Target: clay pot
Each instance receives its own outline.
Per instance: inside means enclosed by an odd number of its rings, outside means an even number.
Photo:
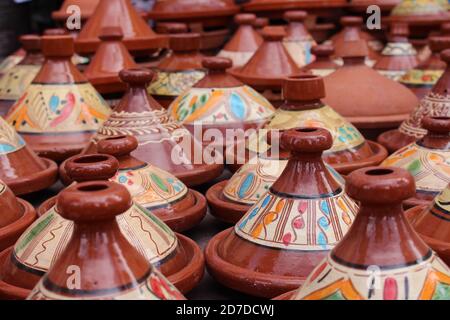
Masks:
[[[398,129],[392,130],[385,132],[378,137],[378,142],[385,146],[390,152],[394,152],[421,138],[423,138],[427,131],[422,128],[422,120],[425,115],[434,116],[450,116],[450,96],[447,94],[450,89],[450,70],[449,67],[439,80],[434,86],[432,90],[426,97],[421,100],[419,105],[411,114],[409,118],[402,123]],[[448,49],[441,53],[443,63],[450,63],[450,50]]]
[[[300,68],[314,61],[315,57],[311,53],[311,48],[316,45],[315,41],[304,25],[304,23],[308,16],[307,12],[298,10],[299,11],[288,11],[284,14],[284,18],[288,23],[286,30],[286,35],[283,40],[283,43],[289,53],[296,63]]]
[[[407,169],[413,175],[416,180],[416,195],[404,203],[407,208],[418,205],[429,204],[450,182],[450,169],[447,162],[450,155],[450,117],[424,117],[422,121],[422,127],[429,132],[421,139],[401,149],[394,153],[385,160],[382,165],[399,167]]]
[[[146,22],[138,13],[133,6],[130,0],[100,0],[94,12],[80,32],[76,41],[76,51],[81,54],[90,54],[95,52],[100,44],[99,37],[104,27],[120,27],[124,35],[123,42],[130,52],[137,54],[144,53],[152,50],[161,48],[167,46],[167,38],[161,35],[157,35],[149,26]]]
[[[78,299],[101,300],[174,300],[185,299],[182,295],[146,258],[123,233],[118,219],[134,209],[131,196],[125,187],[112,182],[95,181],[77,184],[61,192],[57,201],[57,210],[61,215],[61,219],[66,219],[67,223],[73,224],[73,231],[60,255],[56,258],[51,267],[27,297],[31,300],[69,300]],[[80,276],[76,286],[71,285],[71,277]]]
[[[381,10],[384,16],[385,13],[390,13],[391,10],[402,1],[400,0],[350,0],[349,2],[348,9],[353,12],[355,12],[362,13],[362,12],[366,13],[367,9],[370,5],[374,5],[378,6]]]
[[[331,58],[334,53],[334,47],[331,45],[316,45],[311,48],[311,52],[315,57],[315,61],[314,61],[302,68],[303,71],[312,73],[314,75],[320,76],[324,77],[334,72],[340,66],[334,62]]]
[[[254,29],[261,35],[262,35],[262,31],[264,27],[268,26],[270,22],[268,18],[264,17],[257,17],[254,22],[253,25]]]
[[[22,48],[20,48],[12,54],[8,56],[0,62],[0,77],[4,75],[10,69],[15,66],[22,61],[26,54],[26,51]]]
[[[191,135],[189,131],[176,122],[147,92],[146,88],[154,76],[153,71],[146,69],[123,70],[120,74],[121,80],[128,84],[128,89],[110,117],[103,125],[89,145],[83,152],[88,153],[97,153],[97,142],[102,139],[119,135],[133,135],[139,140],[139,147],[131,154],[143,162],[148,163],[171,173],[181,180],[190,187],[205,183],[219,176],[223,170],[222,162],[210,164],[205,163],[202,154],[201,144]],[[173,148],[177,148],[176,152],[172,155]]]
[[[10,187],[16,195],[23,195],[28,194],[48,188],[56,182],[57,178],[57,164],[48,159],[39,157],[27,146],[25,142],[9,124],[0,117],[0,179]]]
[[[219,129],[224,139],[231,133],[242,133],[241,138],[237,138],[230,142],[225,140],[215,143],[220,149],[229,145],[233,145],[243,140],[244,133],[251,129],[259,129],[272,115],[275,110],[269,102],[261,95],[250,87],[225,72],[232,66],[232,62],[229,58],[209,57],[202,60],[203,67],[208,70],[208,74],[191,88],[177,98],[169,107],[169,114],[177,121],[181,122],[191,133],[195,134],[196,129],[201,131],[201,136],[207,145],[211,143],[206,135],[208,130]]]
[[[41,155],[57,161],[61,161],[79,152],[85,147],[92,135],[110,114],[110,108],[87,80],[69,60],[73,55],[73,37],[68,36],[42,36],[42,46],[46,61],[33,81],[22,96],[13,106],[6,117],[7,121],[12,124],[34,151]]]
[[[0,77],[0,116],[4,116],[15,102],[20,98],[39,71],[44,61],[44,57],[41,51],[41,40],[39,36],[35,35],[25,35],[20,37],[23,49],[25,50],[26,54],[18,64],[8,69],[4,75]]]
[[[357,206],[345,193],[341,184],[326,167],[321,158],[321,153],[332,146],[332,136],[327,130],[316,128],[299,128],[284,132],[281,139],[282,148],[292,152],[286,168],[278,179],[253,207],[249,210],[235,227],[224,231],[212,238],[205,250],[208,271],[218,281],[226,286],[252,295],[270,298],[299,286],[305,281],[307,275],[327,253],[344,236],[355,217]],[[330,216],[336,217],[337,221],[331,222]]]
[[[417,57],[417,52],[408,40],[409,32],[408,25],[404,23],[392,23],[388,38],[388,42],[381,53],[381,57],[374,66],[374,69],[378,71],[381,74],[393,80],[397,81],[410,70],[417,66],[418,62]]]
[[[246,64],[261,45],[263,41],[262,37],[254,28],[254,24],[256,19],[256,15],[242,13],[244,14],[237,14],[234,20],[238,27],[238,28],[233,36],[225,45],[223,49],[219,52],[219,56],[231,59],[233,67],[241,67]]]
[[[206,72],[202,66],[202,62],[203,56],[200,52],[200,35],[195,33],[170,34],[170,48],[172,52],[160,61],[156,69],[157,73],[157,78],[150,85],[148,89],[149,94],[153,95],[158,102],[165,107],[168,107],[175,98],[190,88],[205,76]]]
[[[385,167],[370,167],[353,172],[348,178],[346,189],[349,196],[361,203],[359,211],[350,229],[344,237],[310,275],[302,287],[290,296],[292,300],[432,300],[448,300],[450,296],[449,291],[441,289],[450,286],[450,270],[422,240],[406,219],[402,207],[401,202],[414,194],[414,179],[404,169]]]
[[[81,20],[84,22],[91,17],[95,10],[100,0],[65,0],[61,6],[61,8],[57,11],[52,12],[52,16],[53,20],[61,23],[65,23],[67,19],[71,16],[72,12],[71,10],[71,6],[78,6],[80,10]]]

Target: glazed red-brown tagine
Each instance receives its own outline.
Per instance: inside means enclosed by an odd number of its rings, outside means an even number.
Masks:
[[[0,76],[0,116],[4,116],[8,112],[10,108],[21,96],[39,71],[44,61],[44,57],[41,51],[41,38],[36,35],[24,35],[19,38],[23,48],[26,53],[25,57],[16,65],[9,69],[4,75]]]
[[[96,181],[77,184],[61,192],[57,201],[57,210],[64,219],[70,220],[74,224],[73,231],[67,244],[52,266],[35,287],[27,298],[31,300],[69,300],[78,299],[101,300],[173,300],[184,299],[180,292],[169,282],[123,234],[116,218],[132,208],[133,204],[131,196],[125,187],[112,182]],[[78,266],[79,282],[77,286],[70,286],[72,273],[68,272],[74,266]]]
[[[216,280],[229,287],[253,295],[270,298],[301,285],[318,262],[324,258],[329,250],[334,247],[347,231],[355,217],[357,206],[344,192],[343,187],[326,167],[321,158],[321,153],[333,145],[331,134],[326,129],[312,128],[298,128],[284,132],[281,139],[282,148],[291,152],[289,163],[281,175],[264,196],[252,207],[235,227],[224,231],[212,238],[205,250],[207,266],[210,273]]]
[[[334,47],[330,44],[325,45],[317,45],[311,48],[311,53],[316,57],[315,61],[314,61],[302,68],[303,71],[309,72],[315,75],[324,77],[334,72],[339,66],[339,65],[334,62],[331,58],[334,53]]]
[[[167,46],[167,38],[154,32],[142,17],[137,13],[130,0],[100,0],[100,1],[94,12],[82,29],[76,40],[76,49],[79,54],[91,54],[96,51],[100,43],[99,37],[104,27],[120,27],[124,35],[123,42],[131,53],[138,54]]]
[[[103,99],[87,80],[76,68],[70,60],[74,53],[73,38],[69,35],[42,36],[42,48],[46,59],[40,71],[22,96],[9,111],[6,120],[15,127],[32,149],[40,155],[50,158],[56,161],[61,161],[81,151],[101,124],[109,115],[111,110]]]
[[[359,211],[350,229],[345,236],[314,270],[300,289],[293,293],[284,294],[280,299],[308,300],[449,300],[450,296],[448,289],[450,285],[450,270],[426,244],[414,230],[406,218],[402,208],[402,201],[414,194],[414,179],[404,169],[387,167],[371,167],[358,170],[349,175],[346,188],[348,195],[361,203]],[[374,272],[377,272],[377,280],[373,280]]]
[[[54,11],[52,14],[53,21],[54,20],[61,23],[65,23],[69,17],[73,14],[71,10],[71,6],[78,6],[80,10],[81,18],[82,21],[85,21],[92,16],[100,0],[65,0],[58,11]]]
[[[262,17],[257,17],[255,20],[253,25],[255,29],[258,33],[262,35],[262,31],[264,27],[268,26],[270,22],[268,18]]]
[[[201,143],[196,140],[187,129],[176,122],[161,105],[156,102],[147,92],[146,88],[155,75],[150,69],[133,69],[131,70],[123,70],[120,74],[121,80],[128,84],[128,89],[110,117],[99,130],[96,136],[84,151],[86,153],[97,153],[97,142],[106,137],[111,137],[119,135],[134,135],[138,140],[140,146],[131,154],[142,161],[153,165],[171,173],[190,187],[196,186],[210,181],[219,176],[223,170],[223,164],[207,164],[202,156]],[[179,148],[176,153],[172,154],[173,148]]]
[[[409,118],[402,123],[398,129],[388,131],[381,134],[378,138],[378,142],[385,146],[390,152],[394,152],[421,138],[426,134],[426,130],[422,128],[422,121],[425,116],[450,116],[450,96],[448,92],[450,91],[450,66],[447,66],[445,71],[435,85],[429,94],[421,100],[419,106],[411,113]],[[450,49],[448,49],[443,51],[441,55],[443,63],[450,63]]]

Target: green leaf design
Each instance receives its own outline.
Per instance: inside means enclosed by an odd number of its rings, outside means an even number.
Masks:
[[[420,160],[416,159],[408,165],[407,170],[413,175],[415,175],[419,173],[421,169],[421,164]]]
[[[50,224],[54,217],[54,213],[51,213],[41,221],[28,232],[21,242],[17,245],[16,250],[16,252],[21,250],[29,243]]]
[[[160,177],[153,173],[151,173],[150,176],[151,178],[157,185],[162,191],[166,192],[170,191],[168,189],[161,178]]]

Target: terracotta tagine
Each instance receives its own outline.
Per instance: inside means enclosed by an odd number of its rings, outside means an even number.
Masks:
[[[340,66],[334,62],[331,58],[334,53],[334,47],[331,45],[316,45],[311,48],[311,53],[315,56],[315,60],[301,69],[305,71],[309,72],[315,75],[324,77],[334,72]]]
[[[0,219],[0,251],[2,251],[15,243],[15,242],[20,236],[37,217],[36,211],[31,204],[24,200],[17,198],[10,189],[4,182],[0,181],[0,204],[1,212]]]
[[[359,129],[363,129],[366,137],[374,137],[378,136],[381,130],[397,127],[419,103],[414,94],[402,85],[381,75],[376,71],[366,66],[364,62],[367,52],[367,47],[364,41],[347,41],[347,53],[342,56],[344,65],[335,72],[324,78],[326,91],[327,95],[324,101],[331,106],[340,114],[345,117]],[[351,82],[351,91],[348,86]]]
[[[399,81],[401,83],[410,89],[419,99],[423,99],[431,90],[443,73],[446,68],[446,62],[441,60],[441,52],[446,49],[450,49],[450,37],[446,36],[432,36],[429,40],[430,49],[432,53],[429,58],[421,63],[415,68],[407,72]]]
[[[130,0],[100,0],[94,12],[85,25],[79,34],[76,41],[76,51],[80,54],[92,54],[96,51],[100,43],[99,37],[104,27],[120,27],[124,35],[123,42],[129,50],[135,54],[146,52],[167,46],[167,40],[165,36],[156,34],[139,14],[133,6]]]
[[[25,91],[39,71],[44,61],[44,57],[41,51],[41,38],[36,35],[24,35],[19,38],[26,53],[25,57],[16,65],[9,69],[4,75],[0,77],[0,116],[4,116],[10,108],[21,96]]]
[[[263,41],[262,36],[254,28],[254,24],[256,19],[256,15],[248,13],[244,13],[235,15],[235,22],[238,26],[238,28],[230,40],[225,44],[224,48],[220,51],[219,56],[231,59],[233,63],[233,67],[241,67],[246,64],[261,45]]]
[[[221,175],[223,168],[223,164],[206,164],[201,144],[191,135],[189,131],[178,123],[147,93],[146,88],[154,76],[154,72],[147,69],[132,69],[123,71],[119,74],[123,82],[127,83],[128,89],[124,96],[114,110],[112,114],[99,130],[89,146],[83,151],[87,153],[97,153],[97,142],[102,139],[119,135],[134,135],[138,140],[140,146],[131,154],[142,161],[153,165],[171,173],[190,187],[196,186],[207,182]]]
[[[270,298],[299,286],[305,281],[306,277],[331,248],[335,246],[347,231],[355,217],[357,206],[344,192],[344,188],[327,169],[321,158],[321,153],[332,146],[332,136],[327,130],[316,128],[298,128],[284,132],[281,139],[282,148],[291,152],[290,160],[280,177],[235,226],[216,235],[208,244],[205,251],[208,270],[215,279],[226,286],[252,295]]]
[[[133,204],[130,194],[125,187],[112,182],[95,181],[77,184],[65,190],[58,196],[57,209],[62,219],[66,219],[67,223],[73,224],[73,231],[66,243],[64,248],[47,272],[35,287],[28,297],[29,300],[73,300],[77,299],[104,300],[173,300],[185,299],[182,295],[146,258],[123,233],[118,219],[124,216],[125,212],[132,210]],[[73,280],[74,276],[78,276],[78,281]]]
[[[190,88],[205,76],[206,72],[202,66],[202,60],[204,56],[200,52],[200,35],[196,33],[184,33],[180,34],[171,34],[169,38],[171,53],[164,58],[158,65],[156,69],[157,73],[157,77],[150,85],[148,89],[149,93],[154,96],[157,101],[165,107],[168,107],[173,100],[179,95]]]
[[[262,31],[264,27],[269,26],[270,22],[268,18],[264,17],[257,17],[255,20],[253,25],[256,31],[261,35],[262,35]]]
[[[421,100],[419,105],[411,114],[409,118],[402,123],[398,129],[392,130],[385,132],[378,137],[378,142],[385,146],[390,152],[394,152],[423,137],[428,132],[422,128],[422,120],[424,116],[450,116],[450,96],[448,92],[450,89],[450,65],[434,86],[431,92]],[[448,49],[443,51],[441,55],[442,57],[443,63],[450,63],[450,49]]]
[[[42,36],[42,47],[46,60],[41,69],[31,84],[19,100],[13,106],[6,117],[7,121],[14,126],[31,147],[35,151],[40,155],[50,158],[56,161],[61,161],[79,152],[85,147],[92,135],[110,114],[110,108],[87,80],[76,68],[70,60],[73,54],[73,37],[68,36]]]
[[[378,71],[381,74],[393,80],[397,81],[410,70],[417,66],[418,62],[417,57],[417,52],[408,40],[409,31],[408,29],[408,25],[404,23],[392,23],[388,37],[388,42],[384,48],[379,59],[374,66],[374,69]]]
[[[122,30],[118,27],[107,27],[103,28],[99,37],[101,42],[89,65],[84,72],[85,76],[96,89],[100,93],[105,96],[108,100],[114,99],[115,94],[123,95],[123,94],[126,89],[126,85],[119,79],[119,72],[124,69],[136,68],[137,65],[125,46],[122,42],[123,36]]]
[[[298,10],[299,11],[287,11],[284,15],[284,19],[288,22],[288,26],[286,28],[286,35],[283,40],[285,46],[289,53],[296,63],[298,67],[302,67],[314,61],[314,57],[311,53],[311,48],[316,44],[314,39],[305,27],[304,23],[308,16],[307,12]]]
[[[22,61],[26,54],[26,51],[22,48],[21,48],[16,51],[1,61],[0,62],[0,77],[4,75],[10,69],[15,66]]]
[[[241,130],[243,134],[250,129],[259,129],[263,124],[269,120],[275,110],[269,102],[261,95],[250,87],[225,72],[232,66],[232,61],[227,58],[213,57],[203,58],[203,67],[208,70],[208,74],[192,88],[181,95],[169,106],[169,114],[177,121],[181,122],[192,134],[195,134],[196,129],[201,131],[201,137],[204,137],[204,133],[208,130],[213,129],[219,129],[224,139],[226,139],[230,130]],[[223,146],[227,145],[227,140],[216,143],[218,145]],[[205,144],[207,145],[211,143],[206,137]],[[231,143],[240,142],[238,140]]]
[[[48,188],[56,182],[57,178],[57,164],[48,159],[38,157],[26,144],[22,138],[4,119],[0,117],[0,179],[10,187],[16,195],[21,195],[28,194]]]
[[[69,19],[75,10],[71,6],[76,6],[79,8],[82,22],[84,22],[91,17],[95,10],[100,0],[65,0],[62,4],[59,10],[52,13],[52,18],[61,24],[65,24],[68,19]]]
[[[407,171],[399,168],[383,167],[369,167],[354,172],[349,176],[346,188],[348,195],[361,203],[360,209],[350,229],[344,237],[310,275],[302,287],[295,292],[285,295],[285,299],[300,300],[450,300],[450,268],[430,249],[413,229],[407,220],[402,209],[401,202],[414,194],[414,181]]]
[[[399,150],[387,158],[381,165],[400,167],[407,169],[413,175],[416,180],[416,196],[405,201],[405,206],[410,207],[418,205],[427,204],[445,188],[450,181],[450,167],[449,163],[450,155],[450,140],[449,136],[450,130],[450,117],[425,117],[422,121],[422,127],[429,132],[421,139]]]

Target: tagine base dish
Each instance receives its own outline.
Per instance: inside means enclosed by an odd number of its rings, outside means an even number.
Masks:
[[[13,300],[25,300],[28,296],[30,294],[31,290],[15,286],[8,283],[0,279],[0,299]],[[13,246],[11,246],[0,253],[0,267],[4,266],[7,261],[11,255],[13,251]]]
[[[377,141],[387,149],[389,153],[392,153],[412,143],[416,140],[414,137],[403,134],[397,129],[393,129],[395,130],[390,130],[383,133],[378,137]]]

